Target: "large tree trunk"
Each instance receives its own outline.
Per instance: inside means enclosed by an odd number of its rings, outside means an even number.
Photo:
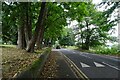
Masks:
[[[17,14],[19,14],[18,20],[19,20],[18,34],[18,39],[17,44],[18,44],[17,48],[22,49],[24,49],[26,45],[25,40],[25,32],[24,34],[25,21],[24,13],[20,13],[22,12],[23,12],[23,3],[20,3],[20,7],[18,8],[20,11],[21,12]]]
[[[45,47],[49,47],[49,43],[50,39],[48,38],[47,37],[44,41],[44,45]]]
[[[89,50],[89,45],[90,47],[89,42],[90,44],[90,39],[91,33],[90,35],[89,25],[87,21],[86,21],[87,33],[86,39],[84,44],[82,45],[82,49],[85,50]]]
[[[45,7],[45,12],[43,22],[41,27],[40,28],[39,34],[37,40],[36,45],[36,49],[42,49],[42,43],[44,34],[45,28],[45,21],[47,17],[47,9]]]
[[[25,12],[26,10],[25,17],[25,26],[24,30],[25,32],[25,36],[26,44],[28,45],[29,40],[31,39],[32,33],[32,26],[31,17],[32,15],[28,13],[30,13],[30,9],[29,8],[31,3],[26,2],[26,3],[23,4],[27,7],[24,8],[26,9]]]
[[[84,47],[85,50],[89,50],[89,45],[90,39],[88,38],[90,38],[89,34],[86,38],[86,39]]]
[[[20,27],[18,27],[18,42],[17,40],[18,45],[17,48],[20,49],[24,49],[25,47],[25,38],[23,30],[24,32],[24,26]]]
[[[120,19],[118,22],[118,50],[120,53]],[[120,12],[118,13],[118,17],[120,17]],[[120,10],[120,8],[118,8],[119,12]]]
[[[40,31],[39,34],[36,44],[36,49],[42,49],[42,44],[44,33],[44,28],[45,30],[44,26]]]
[[[32,38],[29,42],[27,46],[27,50],[26,48],[27,52],[34,52],[34,47],[37,40],[37,39],[39,32],[40,28],[42,25],[43,17],[45,10],[45,6],[46,2],[42,2],[41,7],[41,8],[38,19],[35,30],[34,34]]]
[[[81,36],[82,42],[81,40],[82,48],[84,46],[83,41],[83,32],[82,34],[81,32]],[[82,32],[82,30],[80,31]]]

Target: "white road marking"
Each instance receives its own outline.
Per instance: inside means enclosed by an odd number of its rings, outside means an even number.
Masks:
[[[0,70],[0,80],[2,79],[2,70]]]
[[[111,65],[104,62],[101,62],[104,64],[110,67],[120,71],[120,69],[116,67]]]
[[[95,67],[105,67],[105,66],[99,63],[95,62],[93,63],[97,66]]]
[[[75,73],[79,75],[76,77],[85,78],[88,80],[90,79],[79,69],[73,61],[72,61],[66,56],[61,52],[60,52],[66,59],[67,60],[69,64],[73,64],[71,65],[75,67],[73,69],[77,72]],[[82,76],[81,77],[81,75],[82,75]]]
[[[90,67],[90,66],[84,63],[80,62],[81,66],[84,67]]]
[[[87,58],[93,59],[92,58],[83,54],[78,54]]]
[[[84,54],[88,54],[90,53],[86,53]]]
[[[84,53],[79,53],[79,55],[82,55]]]
[[[75,53],[77,52],[72,52]]]

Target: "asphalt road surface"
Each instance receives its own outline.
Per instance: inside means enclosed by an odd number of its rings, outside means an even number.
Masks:
[[[2,65],[0,63],[0,80],[2,79]]]
[[[114,57],[102,55],[95,54],[82,52],[76,50],[60,49],[59,50],[60,52],[66,56],[72,61],[73,61],[73,62],[84,74],[85,75],[89,78],[92,79],[97,79],[95,78],[101,79],[99,78],[108,79],[106,78],[111,79],[113,80],[118,79],[120,80],[120,58],[116,57]]]

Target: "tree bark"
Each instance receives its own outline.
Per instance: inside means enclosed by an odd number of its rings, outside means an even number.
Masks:
[[[44,26],[40,31],[39,34],[36,44],[36,46],[37,44],[36,49],[41,49],[42,48],[42,44],[44,33],[44,28],[45,30]]]
[[[49,45],[49,43],[50,39],[48,38],[47,37],[44,41],[45,48],[46,47],[50,46]]]
[[[45,6],[46,2],[42,2],[41,7],[41,8],[38,19],[35,30],[35,32],[32,38],[29,42],[27,46],[27,50],[26,48],[27,52],[34,52],[34,47],[37,40],[38,34],[40,30],[41,24],[42,26],[43,17],[45,10]]]
[[[31,18],[30,9],[29,8],[31,3],[26,2],[24,5],[26,6],[25,9],[26,9],[25,12],[25,26],[24,30],[25,32],[25,36],[26,44],[28,45],[29,40],[31,39],[32,33],[32,27],[31,23],[32,25]]]
[[[21,12],[17,14],[19,14],[18,20],[19,20],[18,34],[18,39],[17,44],[18,44],[17,48],[22,49],[24,49],[26,45],[25,40],[25,32],[24,34],[25,21],[24,13],[20,13],[22,12],[23,12],[23,3],[20,3],[20,7],[18,8],[20,11]]]
[[[41,27],[40,28],[39,34],[37,40],[36,45],[36,49],[42,49],[42,43],[44,34],[45,28],[45,21],[47,17],[47,9],[45,7],[45,12],[43,22]]]
[[[25,47],[25,38],[23,30],[24,32],[24,26],[20,27],[18,27],[18,42],[17,40],[18,45],[17,48],[20,49],[24,49]]]
[[[90,37],[91,35],[89,29],[89,25],[87,21],[86,21],[87,33],[86,39],[84,44],[82,45],[82,49],[85,50],[89,50],[89,48],[90,44],[89,46],[90,41]]]

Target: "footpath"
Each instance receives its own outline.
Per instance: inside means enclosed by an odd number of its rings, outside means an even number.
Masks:
[[[41,75],[40,74],[41,78],[77,78],[75,74],[72,70],[71,68],[65,60],[64,57],[60,52],[56,51],[52,51],[47,62],[46,63],[44,67],[44,69]]]

